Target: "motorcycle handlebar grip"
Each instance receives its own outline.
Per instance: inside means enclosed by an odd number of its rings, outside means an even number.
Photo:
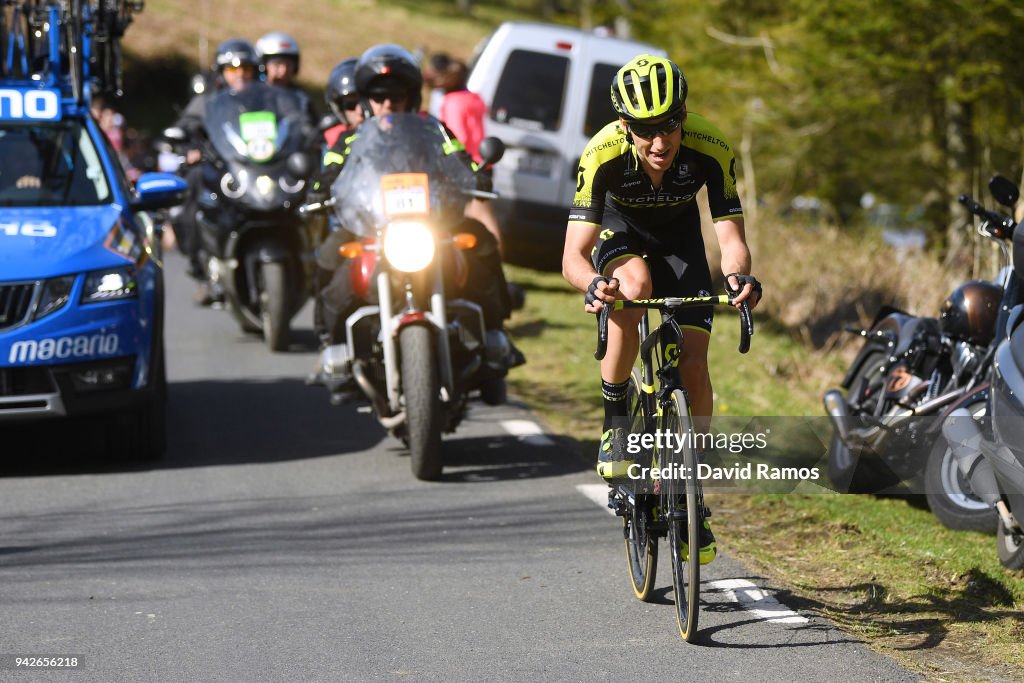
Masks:
[[[595,359],[599,361],[605,357],[607,349],[608,331],[608,318],[612,307],[606,302],[597,315],[598,336],[597,347],[595,354]]]

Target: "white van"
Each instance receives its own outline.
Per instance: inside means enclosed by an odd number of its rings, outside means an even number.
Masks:
[[[665,51],[648,44],[602,36],[563,26],[524,22],[504,23],[478,47],[467,87],[481,96],[488,106],[485,134],[501,138],[508,150],[494,169],[494,188],[502,197],[494,202],[506,243],[506,260],[537,268],[559,268],[565,225],[576,187],[578,161],[587,142],[599,129],[617,117],[610,103],[610,87],[614,75],[621,66],[640,53],[666,55]]]

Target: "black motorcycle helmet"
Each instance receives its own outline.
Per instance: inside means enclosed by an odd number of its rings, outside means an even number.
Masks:
[[[259,61],[255,47],[248,41],[237,37],[223,42],[217,47],[214,64],[215,70],[219,73],[227,66],[236,67],[246,66],[259,67]]]
[[[982,281],[969,281],[957,288],[943,304],[939,318],[940,328],[943,333],[955,339],[981,345],[988,345],[994,337],[996,323],[1002,296],[1002,288],[990,282]]]
[[[355,58],[350,58],[341,62],[334,67],[328,77],[324,95],[326,104],[339,120],[350,125],[343,102],[347,98],[358,97],[359,93],[356,87],[355,78],[356,68],[359,60]]]
[[[364,100],[371,98],[376,94],[393,93],[403,93],[407,97],[410,111],[418,111],[422,101],[422,91],[423,79],[418,60],[408,51],[396,44],[384,44],[369,48],[359,59],[355,71],[355,80],[356,88]]]

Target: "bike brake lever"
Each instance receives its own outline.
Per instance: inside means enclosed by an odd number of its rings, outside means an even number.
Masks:
[[[754,333],[754,327],[753,318],[748,302],[745,300],[740,303],[740,341],[738,349],[739,353],[744,354],[749,351],[751,339]]]
[[[607,349],[608,329],[608,319],[611,308],[610,303],[606,302],[597,315],[598,336],[597,347],[595,354],[595,359],[599,361],[605,357]]]

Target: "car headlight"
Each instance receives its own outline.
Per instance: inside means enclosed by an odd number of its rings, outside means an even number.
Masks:
[[[385,256],[394,268],[403,272],[417,272],[428,266],[433,259],[435,251],[435,245],[432,233],[424,224],[416,222],[397,222],[389,225],[384,237],[383,250]]]
[[[133,268],[124,267],[91,272],[86,277],[81,300],[83,304],[125,299],[137,296],[137,282]]]
[[[42,292],[32,320],[37,320],[57,311],[63,307],[69,299],[76,275],[48,279],[44,282]]]

